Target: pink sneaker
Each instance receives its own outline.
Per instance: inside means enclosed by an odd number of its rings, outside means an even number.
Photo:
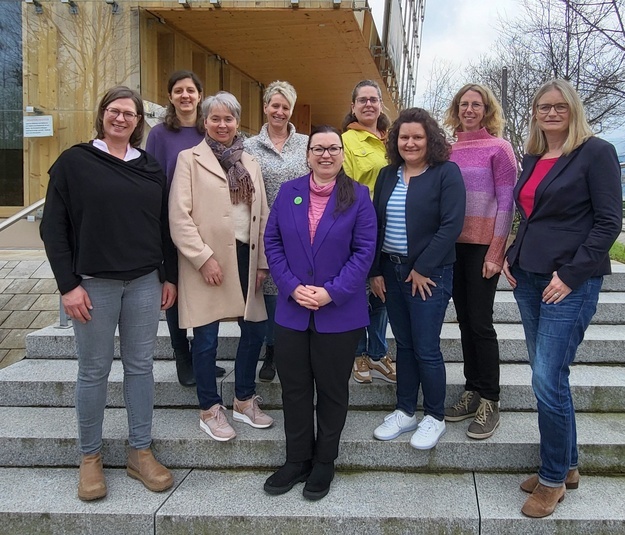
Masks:
[[[259,404],[263,400],[259,396],[255,395],[247,401],[240,401],[235,398],[233,408],[233,419],[247,424],[255,428],[267,428],[273,425],[274,420],[260,409]]]
[[[212,439],[219,441],[227,441],[236,437],[236,433],[228,421],[226,414],[226,409],[223,405],[215,404],[209,410],[200,410],[200,428],[208,434]]]

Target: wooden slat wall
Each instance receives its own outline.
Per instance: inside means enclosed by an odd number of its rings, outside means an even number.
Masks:
[[[351,8],[328,9],[328,1],[303,2],[313,10],[283,10],[289,3],[282,0],[260,4],[251,1],[239,4],[235,8],[216,10],[206,7],[183,9],[175,0],[118,0],[122,12],[116,15],[104,0],[79,0],[77,15],[70,15],[68,5],[56,0],[41,0],[44,14],[36,15],[32,5],[23,3],[24,106],[34,106],[54,119],[54,137],[25,139],[24,179],[25,205],[44,196],[48,180],[47,170],[63,150],[78,142],[92,139],[96,105],[104,91],[114,85],[124,84],[139,90],[145,99],[165,105],[167,101],[166,81],[173,70],[184,68],[193,69],[204,82],[204,96],[210,95],[222,89],[230,91],[241,101],[243,110],[241,128],[248,133],[256,133],[263,123],[261,83],[267,84],[276,79],[284,79],[294,84],[300,95],[294,118],[299,131],[309,132],[312,116],[318,122],[331,122],[348,110],[351,88],[358,79],[380,77],[367,46],[375,41],[369,13],[358,13],[356,23]],[[0,216],[15,212],[16,208],[0,207]],[[329,73],[334,77],[329,84]]]

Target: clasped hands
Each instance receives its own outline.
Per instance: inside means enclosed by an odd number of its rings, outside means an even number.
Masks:
[[[299,284],[291,294],[294,300],[301,306],[314,311],[318,310],[323,306],[331,302],[333,300],[325,288],[312,285],[305,285]]]

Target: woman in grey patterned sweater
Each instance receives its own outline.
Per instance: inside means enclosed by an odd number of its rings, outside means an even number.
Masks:
[[[263,109],[267,119],[258,135],[244,141],[245,151],[254,156],[260,165],[265,186],[268,204],[271,208],[282,183],[304,175],[309,171],[306,161],[308,136],[297,133],[294,125],[290,122],[297,96],[296,92],[292,85],[283,81],[274,81],[266,88],[263,98]],[[275,367],[273,361],[274,323],[277,289],[272,279],[268,277],[265,282],[263,290],[268,317],[266,339],[266,351],[263,365],[259,373],[259,380],[264,381],[272,381],[275,376]]]

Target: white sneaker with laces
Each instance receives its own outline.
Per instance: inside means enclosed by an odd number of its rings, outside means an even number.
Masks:
[[[440,421],[427,414],[418,425],[417,429],[411,438],[410,445],[414,448],[420,450],[427,450],[435,447],[440,438],[445,434],[446,430],[445,421]]]
[[[415,415],[411,416],[406,415],[403,411],[398,409],[386,416],[382,424],[375,429],[373,434],[376,439],[385,441],[393,439],[404,433],[412,431],[417,428],[417,419]]]

